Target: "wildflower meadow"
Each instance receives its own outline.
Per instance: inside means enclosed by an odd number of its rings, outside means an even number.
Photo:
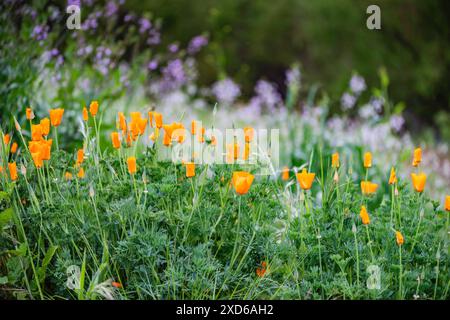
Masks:
[[[379,68],[373,83],[355,71],[349,74],[339,96],[332,96],[303,78],[303,65],[292,63],[282,75],[283,88],[265,78],[258,79],[248,100],[242,87],[224,72],[208,86],[198,84],[201,55],[213,38],[207,33],[196,35],[184,44],[169,38],[167,48],[162,43],[164,24],[157,17],[126,11],[122,1],[107,1],[105,5],[81,1],[87,10],[80,31],[65,31],[64,17],[56,5],[43,8],[7,0],[2,6],[2,65],[8,64],[1,87],[0,176],[0,299],[75,300],[365,300],[369,299],[442,300],[450,299],[450,160],[447,141],[414,134],[405,121],[405,103],[396,103],[390,93],[391,79],[386,68]],[[18,42],[23,51],[15,56],[6,50]],[[218,58],[217,44],[213,44],[213,57]]]

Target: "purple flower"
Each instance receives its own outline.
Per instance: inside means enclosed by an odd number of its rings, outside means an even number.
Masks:
[[[139,31],[141,34],[149,30],[152,26],[151,22],[147,19],[146,18],[142,18],[140,19],[139,20],[139,24],[140,26]]]
[[[220,103],[223,103],[228,105],[232,104],[241,93],[239,86],[229,78],[226,78],[215,83],[212,87],[212,92]]]
[[[110,17],[117,13],[118,12],[118,8],[117,4],[113,1],[109,1],[106,6],[106,11],[105,15],[106,17]]]
[[[155,59],[154,59],[150,61],[147,66],[149,70],[153,71],[154,70],[158,67],[158,61]]]
[[[287,70],[286,73],[286,80],[285,84],[288,86],[293,86],[293,85],[297,86],[300,84],[301,76],[300,70],[298,67],[294,67],[292,68]]]
[[[157,45],[159,44],[161,40],[159,31],[156,29],[151,29],[149,33],[149,37],[147,40],[147,44],[150,45]]]
[[[172,53],[176,53],[178,51],[179,47],[179,45],[175,43],[171,44],[168,47],[169,51]]]
[[[400,115],[393,115],[390,119],[390,125],[393,130],[398,133],[399,132],[401,131],[403,127],[405,122],[404,118]]]
[[[44,41],[48,36],[49,27],[46,25],[38,25],[36,26],[35,26],[32,32],[31,37],[40,42]]]
[[[67,6],[75,5],[79,7],[81,6],[81,0],[68,0],[67,2]]]
[[[383,109],[384,102],[384,98],[382,97],[377,98],[373,97],[372,97],[370,101],[370,103],[373,107],[374,109],[377,113],[381,113]]]
[[[160,85],[160,89],[165,92],[169,91],[174,90],[182,86],[186,81],[186,75],[184,70],[182,61],[180,59],[176,59],[169,62],[166,67],[162,69],[163,78]]]
[[[357,75],[353,75],[350,81],[350,90],[356,95],[358,95],[366,89],[366,85],[365,81],[363,77]]]
[[[257,99],[253,101],[267,107],[271,112],[278,106],[282,105],[282,100],[281,96],[278,92],[275,85],[267,81],[263,80],[259,80],[255,87],[255,91]]]
[[[189,54],[193,54],[199,52],[202,47],[207,45],[208,43],[208,39],[207,37],[202,35],[198,35],[191,39],[190,44],[189,42],[188,48],[187,50]]]
[[[348,93],[344,93],[341,98],[341,105],[343,110],[345,111],[353,108],[356,102],[356,97]]]

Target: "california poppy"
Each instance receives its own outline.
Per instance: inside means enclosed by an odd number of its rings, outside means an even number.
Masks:
[[[84,151],[83,149],[79,149],[77,152],[77,158],[76,163],[77,165],[81,165],[83,163],[84,159]]]
[[[282,180],[286,181],[289,180],[289,167],[285,166],[282,171]]]
[[[111,134],[111,138],[113,146],[115,149],[119,149],[121,145],[119,134],[118,132],[112,132]]]
[[[197,122],[196,120],[192,120],[191,123],[191,134],[194,135],[195,135],[197,130],[196,131],[197,127]]]
[[[38,125],[32,125],[31,128],[31,133],[32,141],[38,141],[42,140],[43,132],[42,133],[42,128],[41,124],[36,124]]]
[[[88,108],[84,107],[82,113],[83,121],[87,122],[89,118],[89,114],[87,109]]]
[[[18,179],[17,169],[16,162],[11,162],[13,163],[9,163],[8,166],[9,171],[11,180],[14,181]]]
[[[412,183],[414,188],[417,192],[423,192],[426,182],[426,174],[422,173],[418,174],[412,173],[411,175],[412,179]]]
[[[414,150],[413,156],[413,160],[412,164],[415,168],[416,167],[421,163],[422,159],[422,149],[419,147]]]
[[[119,123],[118,129],[122,130],[124,136],[127,130],[127,124],[125,114],[124,116],[123,112],[118,112],[118,120],[119,118],[118,125]]]
[[[195,163],[191,162],[189,162],[185,164],[186,170],[186,177],[191,178],[189,177],[194,177],[195,175]]]
[[[43,165],[43,161],[40,152],[34,152],[36,153],[31,153],[32,158],[34,163],[36,167],[37,168],[41,168]]]
[[[258,277],[263,277],[265,274],[267,270],[267,268],[266,270],[267,265],[265,261],[264,261],[261,263],[261,267],[259,267],[256,269],[256,273]]]
[[[337,152],[332,154],[332,167],[335,168],[339,168],[340,164],[339,157],[339,152],[338,154]]]
[[[50,109],[50,117],[51,125],[55,127],[58,127],[61,123],[64,112],[64,109],[60,108],[56,109]]]
[[[249,159],[250,153],[250,143],[246,142],[245,144],[244,151],[243,160],[245,160],[245,161]]]
[[[128,170],[130,174],[134,175],[136,173],[137,169],[136,162],[136,158],[134,157],[129,157],[127,160]]]
[[[376,192],[377,188],[378,188],[378,184],[370,182],[371,181],[361,181],[361,188],[362,194],[366,195],[370,195]]]
[[[42,133],[43,136],[47,136],[50,132],[50,120],[47,118],[43,118],[40,122]]]
[[[159,137],[159,129],[157,128],[155,128],[154,132],[150,135],[150,139],[155,142]]]
[[[367,211],[365,206],[362,206],[361,208],[360,215],[363,224],[366,225],[370,224],[370,220],[369,215]]]
[[[237,171],[233,173],[232,180],[232,184],[236,192],[240,195],[246,194],[249,190],[251,186],[254,179],[253,175],[247,172],[241,171]]]
[[[301,173],[297,173],[297,179],[299,183],[301,188],[304,190],[309,190],[311,187],[315,177],[315,173],[308,173],[305,167],[302,171]]]
[[[403,245],[404,241],[404,238],[400,231],[396,231],[396,241],[399,246]]]
[[[122,288],[122,284],[118,282],[112,282],[111,285],[116,288]]]
[[[238,143],[233,143],[235,144],[228,144],[227,147],[227,163],[231,163],[234,161],[232,160],[237,160],[239,157],[240,152],[240,148]]]
[[[93,117],[95,117],[97,115],[99,106],[98,101],[93,101],[90,103],[89,110],[90,112]]]
[[[77,177],[81,179],[84,178],[85,174],[85,172],[83,168],[81,167],[78,172]]]
[[[397,182],[397,178],[396,173],[394,167],[392,167],[390,172],[389,183],[391,185]]]
[[[153,117],[154,119],[153,115],[153,111],[149,111],[148,114],[150,127],[154,128],[152,127],[154,127],[153,122]]]
[[[161,127],[162,129],[163,123],[163,118],[161,113],[154,112],[155,123],[156,127],[160,129]]]
[[[372,154],[370,152],[366,152],[364,155],[364,166],[365,168],[369,168],[372,167]]]
[[[5,145],[8,145],[10,141],[10,135],[8,134],[4,134],[3,137],[3,141]]]
[[[446,211],[450,211],[450,195],[447,195],[445,199],[445,209]]]
[[[51,148],[53,140],[51,139],[47,139],[49,140],[41,140],[40,145],[40,151],[42,160],[50,160],[51,156]]]
[[[254,136],[254,129],[251,127],[245,127],[244,130],[245,141],[247,142],[251,142],[253,140]]]
[[[12,154],[15,154],[16,153],[18,148],[18,144],[15,142],[11,145],[11,149],[10,150]]]
[[[32,109],[30,108],[26,108],[26,116],[27,120],[31,120],[34,119],[34,113]]]

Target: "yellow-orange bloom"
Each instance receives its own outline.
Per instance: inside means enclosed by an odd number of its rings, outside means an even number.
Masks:
[[[136,159],[135,157],[129,157],[127,160],[128,170],[131,175],[135,174],[137,170]]]
[[[370,218],[365,206],[362,206],[360,212],[360,216],[362,220],[362,222],[365,226],[366,225],[370,224]]]
[[[254,136],[254,129],[251,127],[245,127],[244,130],[245,141],[247,142],[251,142],[253,140]]]
[[[192,120],[191,123],[191,134],[194,135],[196,134],[197,130],[197,122],[196,120]]]
[[[315,173],[308,173],[306,169],[307,168],[304,168],[301,173],[297,173],[297,179],[299,183],[301,188],[304,190],[309,190],[311,187],[315,177]]]
[[[34,152],[36,153],[31,153],[32,158],[34,163],[36,167],[37,168],[41,168],[43,165],[43,160],[40,152]]]
[[[399,246],[403,245],[404,241],[404,238],[400,231],[396,231],[396,241]]]
[[[10,177],[12,181],[16,181],[18,178],[16,162],[13,162],[8,164],[9,174],[10,172]]]
[[[392,167],[390,172],[389,183],[391,185],[396,183],[397,182],[397,178],[396,173],[394,167]]]
[[[119,149],[121,145],[119,134],[118,132],[112,132],[111,134],[111,138],[113,146],[115,149]]]
[[[154,127],[153,122],[153,117],[154,119],[153,115],[153,111],[149,111],[148,114],[150,127],[154,128],[152,127]]]
[[[49,140],[41,140],[40,145],[40,152],[42,160],[50,160],[51,156],[51,153],[52,139],[47,139]]]
[[[245,161],[249,159],[250,153],[250,143],[245,143],[244,151],[243,160],[245,160]]]
[[[377,188],[378,188],[378,184],[370,182],[371,181],[361,181],[361,190],[363,195],[370,195],[376,192]]]
[[[55,127],[58,127],[61,123],[64,112],[64,109],[60,108],[56,109],[50,109],[50,117],[51,125]]]
[[[10,135],[8,134],[4,134],[3,137],[3,141],[5,145],[8,145],[10,141]]]
[[[81,179],[84,178],[85,174],[85,172],[83,168],[81,167],[78,172],[77,177]]]
[[[227,147],[227,153],[226,157],[227,159],[227,163],[232,163],[233,161],[238,159],[240,152],[240,148],[238,143],[233,143],[235,144],[228,144]]]
[[[11,146],[10,152],[13,154],[14,154],[16,153],[18,148],[18,145],[15,141]]]
[[[412,179],[412,183],[415,190],[415,191],[419,192],[423,192],[426,182],[426,174],[422,173],[418,174],[412,173],[411,175]]]
[[[191,162],[189,162],[185,164],[186,168],[186,177],[191,178],[189,177],[194,177],[195,175],[195,163]]]
[[[282,180],[286,181],[289,180],[289,167],[285,166],[282,171]]]
[[[95,117],[97,115],[99,106],[98,101],[93,101],[90,103],[89,110],[90,112],[93,117]]]
[[[38,141],[42,140],[43,133],[42,131],[42,127],[39,123],[38,125],[32,125],[31,127],[31,131],[32,141]]]
[[[335,168],[339,168],[340,164],[339,157],[339,152],[338,154],[337,152],[332,154],[332,167]]]
[[[150,139],[155,142],[159,137],[159,129],[157,128],[155,128],[155,131],[150,135]]]
[[[174,132],[175,131],[179,129],[184,129],[183,125],[180,123],[174,122],[174,123],[167,125],[163,125],[164,132],[163,143],[165,146],[169,146],[170,145],[172,140],[172,136]],[[184,135],[180,134],[177,136],[179,142],[185,141],[184,140]]]
[[[27,120],[31,120],[34,119],[34,113],[32,109],[30,108],[26,108],[26,116]]]
[[[370,152],[366,152],[364,155],[364,166],[365,168],[369,168],[372,167],[372,154]]]
[[[161,127],[162,129],[163,123],[163,118],[161,113],[154,112],[155,123],[156,127],[160,129]]]
[[[84,107],[82,113],[82,117],[85,122],[87,122],[89,118],[89,114],[87,109],[88,108]]]
[[[42,134],[43,136],[47,136],[50,132],[50,120],[48,118],[44,118],[40,121],[41,131],[42,129]]]
[[[69,181],[70,180],[71,180],[73,176],[72,173],[68,172],[66,172],[65,175],[65,179]]]
[[[233,173],[232,180],[232,184],[236,192],[240,195],[246,194],[249,190],[251,186],[254,179],[253,175],[247,172],[241,171],[237,171]]]
[[[83,149],[79,149],[77,152],[77,158],[76,163],[78,166],[82,164],[84,160],[84,151]]]
[[[123,112],[118,112],[118,120],[119,118],[118,125],[119,123],[118,129],[122,130],[124,136],[127,130],[127,124],[125,114],[124,116]]]
[[[447,195],[445,199],[445,209],[446,211],[450,211],[450,195]]]
[[[422,149],[419,147],[414,150],[412,166],[416,167],[421,163],[422,159]]]

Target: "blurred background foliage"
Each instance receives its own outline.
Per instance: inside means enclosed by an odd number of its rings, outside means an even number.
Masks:
[[[250,1],[246,0],[154,0],[150,1],[130,0],[126,4],[130,9],[143,11],[150,10],[162,18],[165,33],[186,44],[193,36],[205,31],[209,31],[211,45],[200,61],[200,81],[204,84],[210,84],[226,74],[239,83],[245,96],[251,96],[255,81],[263,77],[279,84],[279,88],[283,88],[285,70],[295,61],[301,61],[304,79],[310,83],[318,83],[331,95],[337,96],[347,87],[352,71],[356,70],[365,77],[368,83],[376,83],[378,79],[377,69],[383,66],[389,71],[391,96],[396,101],[403,101],[407,104],[406,115],[413,126],[426,122],[448,123],[448,115],[440,111],[450,111],[450,101],[448,87],[450,80],[450,40],[448,17],[450,2],[446,0],[379,0],[375,2],[371,0],[283,0],[279,1],[261,0]],[[366,25],[366,9],[372,3],[381,7],[382,30],[367,30]]]

